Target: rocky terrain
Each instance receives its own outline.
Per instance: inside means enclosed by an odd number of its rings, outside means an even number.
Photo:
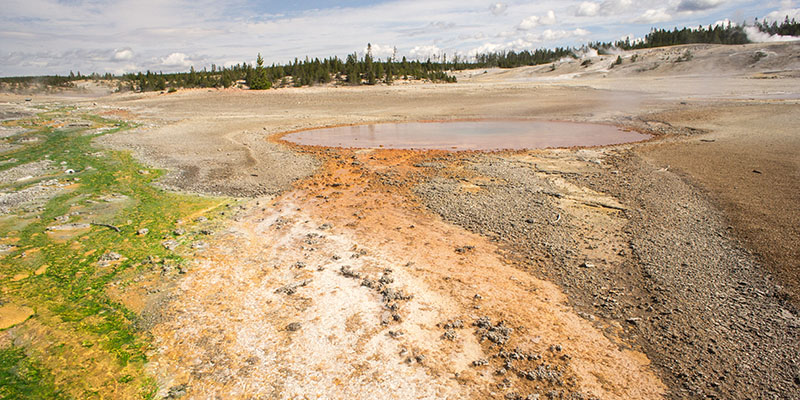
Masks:
[[[800,283],[797,263],[800,142],[795,130],[800,115],[797,42],[738,46],[686,46],[627,53],[621,66],[610,67],[617,56],[597,56],[587,68],[578,61],[550,66],[460,72],[458,84],[286,89],[261,92],[234,90],[186,90],[170,94],[117,95],[89,98],[2,96],[9,109],[74,105],[77,111],[136,125],[91,141],[104,151],[126,150],[148,165],[168,170],[154,182],[161,188],[224,197],[179,199],[150,187],[152,172],[117,154],[107,160],[127,166],[119,171],[103,163],[114,182],[137,183],[115,207],[131,211],[119,225],[88,225],[92,231],[128,235],[108,250],[89,252],[81,235],[61,237],[52,229],[44,236],[81,249],[97,268],[133,267],[97,284],[114,304],[123,304],[147,347],[141,369],[154,398],[489,398],[511,399],[800,398]],[[646,142],[594,148],[538,149],[486,153],[309,147],[284,141],[285,132],[348,124],[500,118],[608,123],[654,135]],[[64,269],[33,270],[23,279],[3,273],[4,294],[14,296],[14,325],[0,334],[0,345],[41,346],[51,317],[21,295],[29,276],[62,279]],[[25,184],[27,175],[67,174],[60,166],[41,159],[0,170],[3,188]],[[74,364],[105,354],[78,341],[64,359]],[[134,397],[120,379],[90,389],[117,398]],[[90,222],[64,208],[41,228]],[[53,384],[75,384],[76,375],[57,371]],[[146,253],[118,249],[140,241],[149,243]],[[95,208],[115,192],[75,204]],[[91,364],[96,370],[114,369],[105,361]],[[102,128],[87,125],[85,135]],[[57,361],[42,356],[49,367]]]

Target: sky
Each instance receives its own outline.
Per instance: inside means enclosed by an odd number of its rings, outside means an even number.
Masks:
[[[481,52],[581,45],[590,41],[614,41],[625,37],[641,38],[652,28],[668,28],[711,24],[728,19],[737,22],[768,18],[782,20],[785,15],[800,18],[800,6],[789,0],[590,0],[586,1],[548,0],[535,1],[433,0],[372,1],[368,0],[327,1],[323,0],[277,1],[237,0],[4,0],[0,17],[0,76],[8,76],[105,72],[117,74],[149,70],[166,72],[185,71],[191,67],[229,66],[243,62],[253,63],[259,51],[268,64],[289,62],[295,58],[336,56],[343,57],[354,52],[364,53],[367,43],[371,43],[373,56],[384,59],[396,52],[397,57],[424,59],[442,54],[468,56]]]

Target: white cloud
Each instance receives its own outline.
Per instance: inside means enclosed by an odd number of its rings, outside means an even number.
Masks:
[[[642,6],[635,7],[633,0],[607,0],[602,2],[597,2],[585,1],[579,4],[575,13],[576,16],[586,16],[590,17],[597,16],[606,16],[625,13],[638,10]],[[648,4],[653,2],[647,1]]]
[[[556,23],[556,18],[554,10],[549,10],[543,17],[535,16],[530,16],[526,18],[521,21],[517,28],[521,30],[530,30],[540,25],[552,25]]]
[[[589,31],[581,28],[578,28],[574,30],[552,30],[550,29],[546,30],[539,35],[534,37],[538,39],[537,41],[553,41],[571,38],[580,37],[587,37],[590,33]]]
[[[583,39],[591,34],[587,29],[577,28],[573,30],[547,29],[540,33],[526,33],[523,37],[500,43],[487,42],[480,45],[469,50],[467,54],[472,55],[479,53],[487,53],[514,50],[512,51],[534,50],[537,45],[542,43],[568,39]]]
[[[326,6],[321,3],[303,2],[266,7],[264,3],[245,0],[171,0],[115,0],[111,8],[105,0],[5,0],[0,13],[0,75],[61,74],[79,70],[83,73],[114,71],[132,67],[168,72],[187,70],[190,64],[196,68],[252,62],[259,51],[268,63],[286,63],[294,58],[344,56],[357,50],[360,54],[367,43],[378,44],[372,52],[383,58],[388,57],[388,45],[397,45],[399,57],[413,55],[463,52],[483,46],[501,48],[579,46],[587,40],[609,41],[629,33],[642,37],[655,24],[668,21],[671,27],[704,25],[727,16],[739,20],[765,15],[781,22],[786,10],[792,16],[798,14],[792,2],[776,0],[574,0],[509,1],[505,0],[389,0],[354,6]],[[582,33],[580,29],[591,29],[591,36]],[[689,11],[710,6],[705,10]]]
[[[529,30],[534,28],[538,26],[540,22],[540,18],[537,16],[529,16],[521,21],[519,25],[518,24],[518,29],[523,30]]]
[[[651,24],[668,21],[672,19],[665,8],[661,8],[659,9],[650,9],[646,11],[640,16],[633,22],[640,23]]]
[[[425,45],[421,46],[415,46],[409,53],[410,57],[417,59],[422,60],[435,57],[442,53],[441,49],[435,45]]]
[[[114,62],[115,61],[125,61],[130,60],[132,59],[134,54],[132,50],[128,48],[127,48],[119,50],[115,50],[113,57]]]
[[[589,17],[598,15],[600,11],[600,4],[598,3],[590,2],[586,1],[581,3],[578,7],[576,14],[578,16],[589,16]]]
[[[186,54],[178,52],[176,52],[169,55],[161,60],[161,64],[168,67],[188,67],[192,65],[192,62],[188,59]]]
[[[771,12],[764,17],[764,20],[773,21],[780,23],[787,17],[791,20],[791,19],[800,20],[800,8],[796,8],[792,9],[787,7],[781,10]]]
[[[502,15],[507,11],[508,5],[504,3],[499,2],[495,3],[494,3],[489,6],[489,11],[490,9],[491,13],[497,16]]]
[[[726,18],[726,19],[715,21],[712,25],[712,27],[719,27],[717,26],[723,27],[727,27],[728,25],[735,26],[733,27],[738,26],[738,24]]]
[[[385,59],[392,57],[395,51],[395,47],[389,45],[371,44],[371,53],[374,58]],[[364,51],[366,54],[367,49],[365,46]]]
[[[549,10],[545,16],[544,16],[540,19],[540,23],[543,25],[552,25],[556,23],[556,16],[554,11],[553,10]]]

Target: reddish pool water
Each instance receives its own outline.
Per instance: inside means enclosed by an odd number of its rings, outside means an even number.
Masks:
[[[510,120],[483,120],[475,121],[393,123],[362,125],[315,129],[290,133],[283,139],[299,144],[332,147],[414,149],[471,150],[528,149],[562,147],[607,145],[634,142],[649,139],[650,135],[624,130],[610,125],[564,122]]]

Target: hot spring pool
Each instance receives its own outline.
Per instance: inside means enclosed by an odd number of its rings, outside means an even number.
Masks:
[[[476,121],[389,123],[322,128],[295,132],[285,135],[283,139],[297,144],[332,147],[410,149],[473,150],[531,149],[584,146],[599,146],[635,142],[649,139],[650,135],[643,134],[609,125],[585,123],[517,120],[482,120]]]

